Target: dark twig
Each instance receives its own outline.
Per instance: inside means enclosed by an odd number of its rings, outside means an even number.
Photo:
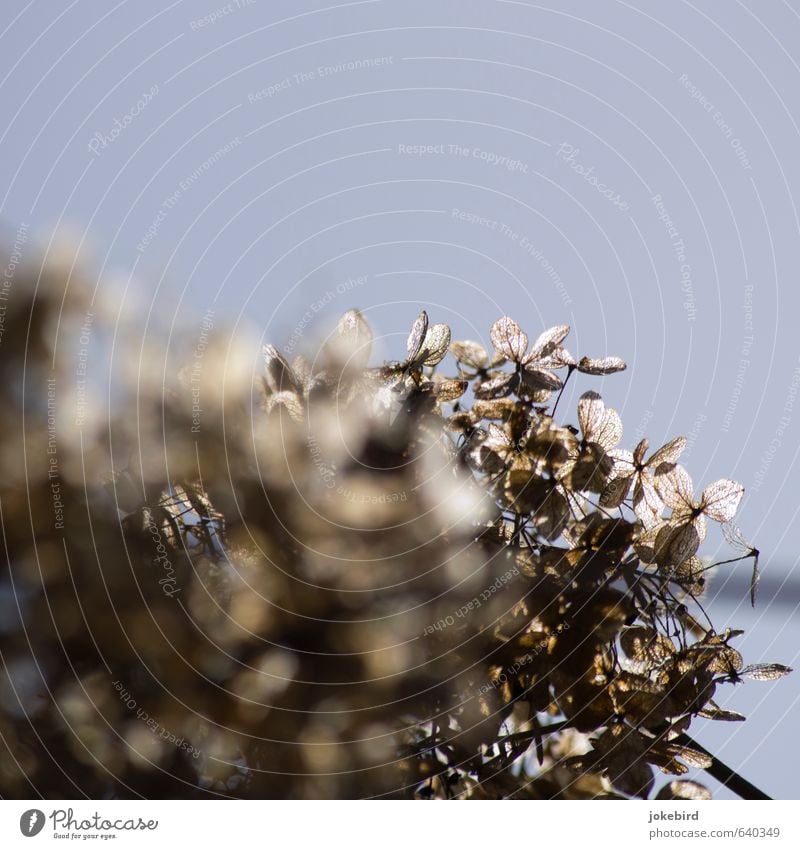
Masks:
[[[772,800],[769,796],[742,777],[687,734],[685,733],[677,737],[675,742],[701,752],[712,759],[712,764],[705,770],[713,777],[743,799],[748,800]]]

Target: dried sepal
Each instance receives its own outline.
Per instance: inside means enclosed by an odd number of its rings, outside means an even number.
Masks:
[[[483,369],[488,365],[489,359],[487,351],[479,343],[467,340],[468,341],[455,341],[451,343],[450,350],[457,362],[474,369]]]
[[[763,681],[770,681],[777,680],[791,673],[793,669],[782,664],[774,663],[767,663],[765,664],[756,664],[750,665],[741,670],[741,675],[752,680]]]
[[[415,321],[407,339],[407,362],[416,362],[419,356],[428,328],[428,316],[426,311],[422,310]]]
[[[625,370],[627,367],[625,362],[621,359],[617,357],[594,358],[582,357],[578,363],[577,367],[579,371],[587,374],[599,376],[610,374]]]
[[[521,362],[525,356],[528,346],[528,338],[516,322],[507,315],[497,320],[491,328],[490,337],[497,353],[506,359],[515,362]]]

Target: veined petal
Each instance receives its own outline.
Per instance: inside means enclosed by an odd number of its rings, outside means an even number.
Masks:
[[[619,506],[627,496],[633,479],[634,473],[630,471],[626,473],[617,473],[612,471],[612,476],[608,483],[606,488],[601,495],[600,500],[601,506],[612,508]]]
[[[449,326],[445,324],[441,323],[429,327],[418,355],[415,359],[420,362],[425,366],[433,366],[438,364],[445,356],[450,345],[451,333]]]
[[[686,470],[682,466],[676,465],[668,470],[654,475],[654,482],[659,495],[666,505],[674,509],[687,508],[692,509],[694,505],[694,491],[692,479]]]
[[[721,479],[706,487],[703,491],[701,498],[701,505],[706,516],[717,522],[728,522],[732,520],[736,513],[744,493],[744,487],[739,483],[726,479]]]
[[[407,340],[407,356],[409,361],[416,361],[425,339],[428,327],[428,317],[426,311],[423,310],[416,319]]]
[[[517,378],[516,373],[509,373],[501,372],[483,381],[475,387],[474,393],[476,398],[481,399],[495,399],[503,397],[507,395],[511,392]]]
[[[593,358],[583,357],[579,362],[577,367],[579,371],[593,375],[606,375],[627,369],[624,360],[617,357]]]
[[[595,441],[594,434],[601,428],[605,413],[605,405],[600,395],[594,391],[586,391],[580,398],[578,404],[578,420],[581,431],[584,437],[588,441]]]
[[[490,337],[496,351],[507,359],[517,362],[522,362],[528,347],[528,338],[516,322],[507,315],[497,320],[491,328]]]
[[[485,367],[488,362],[488,354],[484,348],[479,344],[470,340],[452,342],[449,349],[457,361],[463,364],[477,369]]]
[[[666,463],[675,464],[686,446],[687,442],[686,437],[680,436],[667,443],[655,452],[646,463],[654,469],[660,465]]]
[[[530,361],[539,360],[548,357],[555,352],[555,351],[570,332],[570,325],[558,325],[547,330],[540,334],[534,342],[531,351],[526,360]]]
[[[620,417],[614,409],[607,407],[600,427],[592,439],[607,451],[611,450],[620,442],[623,432],[623,425]]]
[[[534,390],[541,389],[552,391],[561,388],[562,382],[558,376],[550,372],[529,366],[524,366],[520,375],[525,384]]]
[[[643,472],[636,475],[634,487],[633,504],[634,513],[646,527],[650,527],[659,521],[664,508],[664,504],[655,487],[651,475]]]

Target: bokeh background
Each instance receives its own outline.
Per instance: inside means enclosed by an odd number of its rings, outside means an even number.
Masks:
[[[118,315],[149,357],[170,368],[175,327],[202,335],[210,324],[236,323],[244,332],[295,353],[354,305],[366,312],[386,356],[400,356],[407,327],[422,306],[461,337],[487,341],[490,322],[508,312],[534,335],[546,326],[569,322],[573,354],[622,355],[630,369],[603,381],[603,396],[624,418],[628,448],[646,434],[655,444],[682,433],[690,439],[684,460],[699,487],[720,477],[734,477],[747,487],[738,524],[762,552],[763,579],[757,607],[749,609],[747,566],[716,573],[705,602],[715,624],[747,629],[739,645],[749,662],[776,661],[796,666],[800,641],[797,519],[800,430],[799,234],[800,3],[619,1],[613,0],[360,0],[344,3],[298,0],[76,1],[56,5],[6,0],[0,25],[0,235],[8,253],[0,299],[13,299],[16,265],[37,254],[79,250],[94,273],[96,309]],[[798,798],[796,722],[800,676],[726,689],[722,704],[749,716],[746,724],[696,723],[692,729],[701,742],[773,796]],[[135,365],[96,344],[86,354],[91,403],[113,403],[114,382],[128,379]],[[61,346],[72,355],[80,345],[80,328],[61,328]],[[724,552],[721,539],[712,537],[706,553]],[[587,387],[575,381],[568,404]]]

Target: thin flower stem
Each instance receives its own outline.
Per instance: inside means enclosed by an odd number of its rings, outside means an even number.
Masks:
[[[573,372],[575,371],[576,367],[569,365],[568,368],[568,372],[560,390],[552,411],[550,416],[555,416],[556,410],[568,382]]]

